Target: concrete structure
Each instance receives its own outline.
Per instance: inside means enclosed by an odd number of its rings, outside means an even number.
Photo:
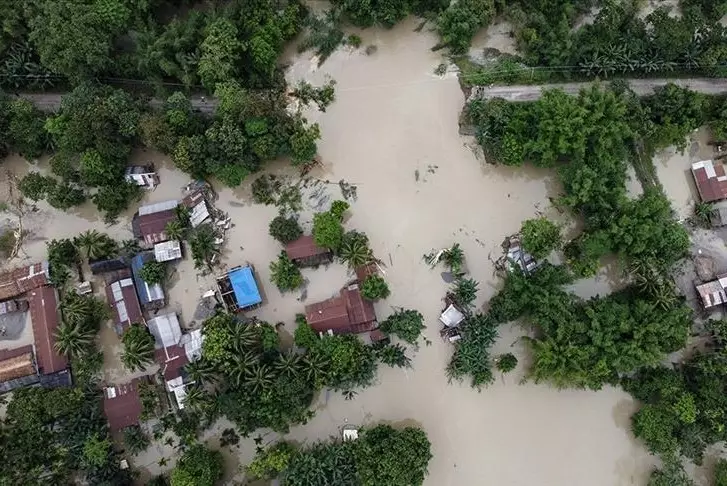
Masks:
[[[155,170],[153,165],[149,164],[150,165],[135,165],[126,167],[125,178],[128,182],[132,182],[139,186],[151,189],[154,189],[160,182],[159,178]]]

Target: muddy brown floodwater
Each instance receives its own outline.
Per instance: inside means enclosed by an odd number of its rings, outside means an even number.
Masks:
[[[600,391],[561,391],[520,381],[528,358],[518,338],[524,333],[516,326],[503,326],[493,353],[514,352],[522,359],[518,370],[479,393],[464,384],[448,384],[444,371],[454,348],[438,339],[438,317],[446,287],[438,269],[429,269],[421,255],[457,242],[463,246],[471,275],[480,282],[480,304],[490,298],[502,283],[494,275],[492,260],[498,258],[503,237],[518,230],[522,221],[541,213],[561,219],[547,199],[558,194],[559,186],[552,172],[525,167],[510,169],[486,164],[477,151],[473,140],[459,136],[457,119],[464,101],[456,77],[433,75],[441,56],[430,51],[437,39],[429,32],[414,33],[417,22],[412,19],[389,31],[371,29],[362,33],[363,45],[375,44],[379,50],[369,57],[361,50],[339,50],[319,68],[309,54],[291,56],[290,80],[306,79],[317,84],[332,76],[336,81],[336,102],[325,112],[308,114],[321,125],[322,138],[318,149],[323,164],[309,175],[319,180],[316,192],[340,199],[339,179],[356,185],[358,198],[352,205],[347,227],[368,233],[375,254],[383,261],[392,296],[375,307],[380,320],[388,316],[395,306],[418,309],[425,316],[430,347],[422,344],[409,371],[381,367],[378,383],[347,402],[340,394],[324,393],[314,405],[318,413],[308,424],[294,428],[287,437],[299,441],[313,441],[335,435],[345,422],[361,425],[379,422],[418,424],[427,430],[434,452],[425,485],[621,486],[645,484],[653,460],[629,432],[629,418],[636,406],[628,394],[609,386]],[[222,262],[231,266],[249,261],[254,264],[267,302],[256,314],[271,322],[285,321],[287,332],[292,333],[293,316],[302,310],[301,294],[280,294],[270,282],[268,266],[281,248],[266,232],[277,208],[250,204],[250,180],[237,190],[220,189],[217,205],[234,219]],[[57,213],[44,207],[34,233],[37,238],[69,237],[92,226],[128,238],[128,215],[109,229],[84,208],[75,213]],[[197,299],[210,285],[210,277],[198,277],[189,259],[177,266],[169,291],[170,308],[179,312],[184,325],[190,325]],[[338,264],[306,272],[308,301],[329,297],[346,282],[348,271]],[[163,184],[144,198],[148,202],[180,197],[180,188],[189,180],[159,154],[139,152],[134,157],[156,161]],[[132,461],[148,475],[159,471],[156,461],[163,455],[174,464],[171,450],[157,445]],[[242,440],[240,448],[225,452],[230,470],[249,461],[256,450],[251,440]],[[308,227],[316,198],[304,193],[303,223]],[[42,258],[45,244],[29,245],[29,257]],[[274,163],[271,172],[293,174],[286,163]],[[12,160],[9,166],[22,172],[28,169],[25,162]],[[227,426],[222,421],[207,437],[212,437]]]

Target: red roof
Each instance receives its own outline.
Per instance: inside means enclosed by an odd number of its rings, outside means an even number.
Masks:
[[[36,360],[40,374],[50,374],[66,369],[68,365],[66,358],[55,351],[55,334],[59,323],[58,304],[55,288],[45,286],[28,292],[28,297],[36,350]]]
[[[136,291],[133,279],[129,271],[125,270],[122,274],[124,277],[106,284],[106,294],[108,302],[111,307],[114,321],[122,330],[134,323],[143,323],[144,319]]]
[[[41,262],[18,268],[0,274],[0,300],[4,300],[12,298],[22,294],[28,291],[48,284],[48,262]]]
[[[138,379],[134,379],[130,383],[104,388],[104,395],[103,408],[111,430],[114,431],[122,429],[129,426],[138,424],[142,410],[142,406],[139,395],[138,388]]]
[[[727,199],[727,177],[723,163],[715,163],[709,160],[692,163],[692,172],[698,191],[703,202],[710,202],[725,199]]]
[[[376,317],[372,302],[362,298],[357,284],[351,284],[341,290],[340,296],[329,299],[325,301],[305,306],[306,321],[316,332],[326,332],[330,329],[336,334],[358,333],[370,331],[376,327]]]
[[[166,348],[155,349],[155,361],[160,365],[163,372],[164,378],[168,381],[181,376],[181,369],[189,362],[183,346],[178,345],[174,345]]]
[[[169,239],[165,232],[166,226],[168,223],[177,219],[177,214],[174,209],[170,209],[148,214],[134,216],[133,224],[135,227],[135,233],[147,243],[153,244],[165,241]]]
[[[308,258],[320,255],[331,254],[330,250],[320,247],[316,245],[313,236],[305,235],[289,243],[285,246],[285,250],[288,256],[291,260],[295,260]]]

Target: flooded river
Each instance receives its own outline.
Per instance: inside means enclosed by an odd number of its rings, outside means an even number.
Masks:
[[[437,318],[446,288],[438,269],[431,270],[421,259],[429,251],[459,242],[466,253],[468,270],[480,284],[480,304],[490,298],[500,285],[491,262],[499,256],[503,237],[518,230],[522,220],[541,214],[560,218],[547,199],[558,195],[559,186],[552,172],[530,168],[509,169],[486,164],[475,148],[474,140],[459,136],[457,121],[464,99],[454,75],[439,77],[433,73],[442,58],[429,50],[437,41],[428,31],[414,33],[417,21],[411,20],[390,31],[370,30],[363,33],[364,45],[377,45],[376,54],[341,49],[319,68],[309,54],[294,56],[289,78],[321,83],[330,77],[336,80],[336,102],[324,113],[309,114],[321,127],[322,139],[318,147],[322,165],[310,174],[332,198],[340,198],[339,179],[357,185],[357,201],[352,203],[347,228],[367,232],[376,255],[386,264],[386,275],[393,295],[375,309],[382,320],[397,306],[418,309],[426,318],[431,346],[421,346],[409,371],[381,367],[378,385],[360,392],[351,402],[336,394],[323,394],[316,405],[318,415],[306,425],[292,429],[291,440],[312,441],[334,435],[345,422],[361,425],[378,422],[419,424],[426,429],[434,448],[426,486],[464,485],[541,486],[587,485],[591,486],[644,485],[653,461],[629,432],[629,418],[636,406],[624,391],[608,387],[599,392],[553,390],[545,386],[519,383],[527,355],[519,342],[520,328],[504,326],[493,353],[513,351],[522,359],[518,370],[479,393],[462,384],[448,384],[444,371],[453,348],[439,339]],[[267,233],[268,222],[276,215],[276,207],[251,205],[248,180],[239,190],[220,189],[217,205],[234,219],[223,261],[231,266],[249,261],[254,264],[267,301],[257,314],[270,322],[285,322],[287,332],[293,332],[292,319],[304,307],[299,294],[280,294],[270,282],[268,265],[282,249]],[[130,237],[128,214],[109,229],[83,209],[64,215],[44,208],[35,225],[37,239],[70,236],[94,226],[118,237]],[[190,324],[197,298],[210,285],[209,278],[198,278],[189,259],[177,267],[169,293],[170,307],[180,313],[184,324]],[[158,154],[140,152],[135,156],[157,162],[163,184],[144,198],[149,202],[179,197],[188,179]],[[306,270],[308,301],[329,297],[347,281],[347,270],[334,264],[327,269]],[[252,441],[244,441],[228,465],[245,464],[254,452]],[[134,463],[156,473],[154,453],[169,454],[154,447]],[[45,244],[29,247],[29,258],[42,258]],[[292,174],[282,163],[271,166],[273,171]],[[312,205],[308,206],[301,219],[309,226]],[[10,160],[10,167],[27,170],[23,162]]]

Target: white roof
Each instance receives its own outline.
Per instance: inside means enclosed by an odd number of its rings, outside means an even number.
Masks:
[[[441,315],[439,319],[445,326],[450,327],[455,327],[463,321],[465,317],[454,305],[450,304],[447,308]]]
[[[165,242],[159,243],[154,246],[154,254],[157,262],[162,262],[174,260],[181,258],[182,254],[180,242],[177,240],[171,240]]]
[[[155,338],[157,348],[165,348],[179,343],[182,335],[180,325],[176,313],[168,313],[170,314],[161,315],[147,321],[147,325],[150,331]]]
[[[149,302],[153,302],[164,299],[164,293],[161,284],[157,283],[150,285],[145,281],[143,281],[146,289],[146,292],[149,297]]]
[[[151,214],[176,208],[178,205],[178,201],[174,200],[169,200],[162,202],[141,206],[138,211],[139,216]]]
[[[186,388],[184,383],[182,377],[178,377],[173,379],[166,382],[167,390],[175,395],[175,397],[179,410],[184,409],[184,401],[186,398]]]
[[[190,216],[190,221],[192,226],[196,227],[206,220],[210,215],[207,206],[206,202],[203,198],[199,203],[192,208]]]
[[[183,335],[179,344],[183,345],[187,359],[191,362],[195,361],[201,357],[202,349],[202,345],[204,341],[204,336],[200,328]]]

